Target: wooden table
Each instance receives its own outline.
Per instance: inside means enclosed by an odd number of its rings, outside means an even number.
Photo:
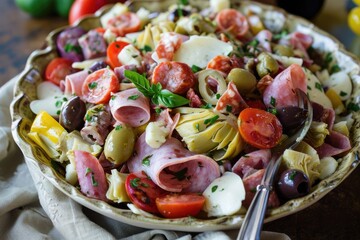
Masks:
[[[295,240],[312,239],[312,240],[331,239],[360,239],[360,168],[357,168],[343,183],[315,204],[300,212],[264,225],[264,230],[282,232],[286,234]],[[14,0],[1,0],[0,43],[0,87],[24,68],[28,55],[34,50],[42,46],[44,38],[50,31],[67,23],[66,19],[62,19],[55,17],[43,19],[33,19],[24,13],[20,12],[14,5]],[[346,26],[346,14],[344,6],[346,0],[328,0],[320,15],[314,21],[314,23],[325,30],[333,34],[350,47],[354,38]]]

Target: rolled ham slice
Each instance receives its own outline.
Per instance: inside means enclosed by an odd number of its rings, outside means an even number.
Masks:
[[[134,88],[126,90],[113,94],[109,103],[112,115],[117,121],[130,125],[128,126],[136,127],[140,126],[146,123],[150,120],[150,106],[149,99],[144,96],[138,89]]]
[[[307,91],[307,81],[306,76],[304,72],[300,66],[296,64],[292,64],[287,68],[275,77],[273,81],[268,85],[263,94],[263,101],[267,107],[271,107],[280,108],[290,106],[298,106],[297,96],[295,90],[297,88],[301,89],[305,94]]]
[[[320,147],[316,148],[316,150],[320,158],[328,157],[333,156],[338,156],[345,153],[351,149],[351,145],[350,141],[348,137],[342,134],[335,131],[330,131],[330,133],[326,138],[324,143]]]
[[[74,94],[80,97],[82,97],[82,86],[87,76],[89,75],[88,70],[82,70],[82,71],[71,74],[67,76],[66,75],[65,82],[62,83],[64,90],[64,92],[65,94],[74,95]]]
[[[145,143],[145,134],[142,134],[138,140],[135,146],[136,155],[129,160],[128,159],[127,165],[130,172],[136,172],[143,171],[159,186],[165,190],[172,192],[203,192],[212,181],[220,176],[220,169],[218,164],[212,159],[204,155],[196,154],[196,155],[185,149],[180,141],[174,138],[169,138],[159,149],[154,149]]]
[[[261,169],[252,174],[245,178],[243,180],[244,187],[246,192],[245,199],[242,203],[244,207],[248,208],[250,205],[254,197],[256,192],[257,186],[261,184],[261,181],[265,172],[265,169]],[[268,201],[268,207],[277,207],[281,204],[280,203],[279,199],[275,191],[271,191]]]
[[[245,178],[260,169],[264,169],[268,164],[270,160],[271,156],[271,151],[268,149],[260,149],[262,150],[257,150],[249,153],[243,156],[236,162],[232,168],[232,171],[240,176],[241,178]]]

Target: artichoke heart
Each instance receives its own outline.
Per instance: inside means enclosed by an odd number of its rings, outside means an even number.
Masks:
[[[327,124],[323,122],[312,121],[310,128],[304,140],[305,141],[315,148],[321,146],[324,142],[327,135],[329,135],[329,131],[327,128]]]
[[[320,163],[319,157],[315,149],[305,142],[301,142],[295,150],[286,149],[284,153],[282,159],[282,164],[288,169],[297,169],[303,171],[309,178],[311,185],[318,179],[320,175],[318,167]]]
[[[181,115],[176,129],[191,152],[202,154],[208,154],[216,160],[220,160],[232,158],[240,153],[244,146],[243,141],[238,131],[236,123],[236,117],[230,114],[226,115],[215,112],[210,109],[204,109],[183,107],[173,110]]]
[[[112,169],[110,174],[106,174],[107,181],[109,185],[109,187],[106,193],[106,197],[110,200],[117,203],[126,202],[130,202],[130,200],[126,192],[125,187],[125,181],[128,174],[118,172],[116,169]]]

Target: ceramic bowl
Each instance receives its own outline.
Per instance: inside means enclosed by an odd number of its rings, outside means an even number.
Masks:
[[[245,215],[237,215],[206,219],[199,219],[191,217],[176,219],[167,219],[156,217],[147,217],[134,214],[130,210],[117,208],[105,202],[85,197],[78,189],[65,181],[63,175],[55,170],[54,166],[43,150],[31,141],[28,135],[32,122],[35,116],[29,108],[30,101],[37,99],[36,92],[36,87],[43,79],[43,73],[48,62],[57,56],[55,38],[65,27],[52,31],[46,38],[46,48],[34,51],[29,57],[25,69],[19,74],[14,91],[14,99],[11,105],[12,125],[12,131],[14,139],[26,157],[27,164],[33,164],[56,187],[65,194],[80,204],[99,213],[119,221],[144,228],[177,230],[195,232],[213,230],[222,230],[239,228]],[[293,30],[297,30],[312,35],[314,39],[314,48],[327,52],[331,52],[338,62],[339,66],[351,76],[354,88],[351,101],[358,102],[360,88],[359,63],[355,56],[345,50],[343,45],[333,37],[316,27],[306,20],[286,13],[278,8],[249,1],[232,1],[232,7],[242,9],[252,6],[263,12],[272,11],[280,12],[285,15],[288,26]],[[357,153],[359,149],[360,135],[360,113],[353,113],[354,122],[351,131],[351,141],[353,147],[349,153],[339,160],[339,165],[335,173],[312,188],[311,193],[301,198],[291,200],[277,208],[268,210],[265,223],[294,213],[312,205],[345,180],[358,164]],[[137,9],[142,6],[152,10],[166,10],[169,5],[178,2],[169,0],[161,1],[134,1],[130,3],[130,8]],[[99,17],[112,7],[108,5],[92,16],[87,17],[76,23],[87,30],[100,26]],[[204,8],[208,5],[208,0],[192,0],[190,4]]]

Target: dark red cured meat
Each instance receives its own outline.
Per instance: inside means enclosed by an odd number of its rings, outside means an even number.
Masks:
[[[231,110],[230,112],[236,115],[240,113],[240,111],[248,107],[248,106],[238,91],[235,84],[232,82],[230,82],[227,89],[219,99],[216,105],[215,110],[225,113],[229,110]]]
[[[143,171],[160,187],[165,190],[172,192],[203,192],[212,181],[220,176],[220,169],[218,164],[213,159],[201,154],[194,154],[184,148],[181,142],[174,138],[167,139],[166,142],[157,149],[151,148],[145,141],[145,133],[143,133],[136,142],[135,149],[136,155],[127,161],[127,165],[130,172],[138,172]],[[142,163],[145,158],[148,159],[147,164]]]
[[[330,133],[325,139],[325,143],[320,146],[320,147],[316,148],[316,150],[320,158],[332,156],[338,156],[348,152],[351,148],[351,144],[349,138],[346,136],[342,134],[335,131],[330,131]]]
[[[249,153],[243,156],[236,162],[232,168],[232,171],[237,174],[242,178],[245,178],[260,169],[264,169],[268,164],[270,160],[271,156],[271,151],[267,149],[260,149],[262,150],[257,150]]]
[[[83,54],[85,59],[91,59],[99,57],[106,56],[106,52],[107,48],[106,43],[102,35],[98,31],[94,30],[90,30],[87,34],[81,37],[78,41],[80,46],[81,46]]]
[[[190,107],[196,108],[200,108],[202,106],[202,102],[200,98],[195,92],[193,88],[191,88],[187,91],[186,98],[190,100],[190,104],[189,102]]]
[[[135,88],[126,90],[113,94],[109,103],[110,109],[114,119],[120,122],[128,124],[129,126],[136,127],[140,126],[146,123],[150,120],[150,106],[149,99],[145,97],[142,93]],[[132,96],[137,96],[137,99],[128,98]]]
[[[219,71],[226,75],[234,68],[238,68],[243,66],[243,65],[240,59],[234,57],[230,57],[221,55],[218,55],[211,59],[207,65],[207,68],[210,69],[218,70]]]
[[[161,83],[162,87],[174,93],[179,94],[184,94],[191,88],[195,85],[196,79],[191,69],[187,64],[179,62],[162,62],[153,70],[152,83],[154,84]]]
[[[99,199],[100,200],[107,201],[106,194],[108,188],[107,179],[106,181],[105,173],[102,167],[96,157],[95,157],[90,153],[84,151],[74,150],[74,157],[76,166],[76,170],[78,177],[80,188],[82,193],[87,196],[91,198]]]
[[[295,90],[297,87],[301,90],[306,93],[307,91],[307,80],[304,72],[300,66],[296,64],[292,64],[274,78],[274,82],[273,80],[264,91],[263,96],[263,101],[267,107],[273,107],[280,108],[290,106],[298,106],[298,102],[297,97]],[[273,106],[274,101],[275,99],[275,106]]]
[[[244,207],[248,208],[250,205],[255,195],[257,186],[261,183],[262,178],[265,172],[265,168],[257,171],[249,176],[243,179],[244,186],[246,194],[245,200],[242,203]],[[272,191],[270,194],[268,202],[268,207],[278,207],[280,204],[280,202],[276,192]]]

